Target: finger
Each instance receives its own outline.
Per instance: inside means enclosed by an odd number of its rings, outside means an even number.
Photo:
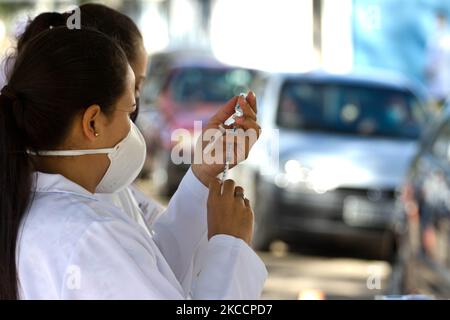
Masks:
[[[254,92],[253,91],[249,91],[246,97],[246,99],[249,104],[255,113],[256,115],[257,111],[257,105],[256,96]]]
[[[244,201],[244,203],[247,208],[251,208],[249,199],[245,198]]]
[[[220,195],[221,187],[221,185],[220,180],[216,179],[212,179],[209,184],[209,195]]]
[[[256,121],[256,117],[257,118],[256,114],[247,101],[244,97],[240,96],[239,95],[238,101],[243,111],[244,115],[244,117],[247,117],[252,119]]]
[[[242,129],[247,130],[252,129],[256,131],[257,135],[257,137],[259,137],[261,129],[261,128],[258,123],[254,120],[249,118],[243,117],[239,117],[241,118],[236,118],[236,124],[240,126]]]
[[[244,202],[244,189],[240,186],[236,186],[234,190],[234,195],[236,199],[240,204],[245,205]]]
[[[225,196],[229,196],[234,197],[234,191],[235,183],[233,180],[229,179],[228,179],[224,181],[223,186],[223,195]]]
[[[243,161],[247,158],[250,150],[254,144],[258,141],[259,137],[258,126],[253,129],[244,130],[243,128],[238,128],[234,135],[228,135],[224,136],[222,148],[224,157],[227,152],[228,148],[233,147],[232,157],[230,160],[230,165],[234,166],[234,165]]]
[[[222,123],[228,118],[235,112],[235,106],[238,100],[238,96],[234,96],[236,97],[231,98],[225,105],[221,107],[211,119],[211,122],[220,123]]]

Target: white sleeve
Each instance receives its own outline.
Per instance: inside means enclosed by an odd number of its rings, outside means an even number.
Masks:
[[[64,299],[186,299],[188,295],[182,293],[181,288],[169,268],[163,275],[164,263],[163,258],[158,252],[156,247],[147,235],[139,232],[132,226],[120,221],[93,222],[78,241],[76,247],[72,253],[63,278],[60,297]],[[206,258],[191,294],[194,299],[255,299],[259,298],[267,273],[263,264],[252,250],[242,240],[226,235],[216,235],[209,240],[206,252]]]
[[[159,218],[153,227],[155,232],[154,240],[167,260],[186,293],[190,293],[194,298],[203,299],[258,299],[261,294],[262,287],[267,276],[265,265],[252,249],[242,240],[231,236],[219,235],[207,240],[207,199],[209,190],[196,178],[191,169],[189,169],[171,200],[166,211]],[[225,272],[224,268],[228,263],[230,266]],[[213,292],[210,291],[213,285]]]
[[[61,299],[184,299],[183,294],[159,271],[154,249],[151,246],[151,242],[134,229],[120,221],[109,221],[107,222],[95,222],[84,232],[71,256],[62,284],[61,293]]]
[[[200,248],[205,248],[207,245],[207,205],[208,189],[196,178],[191,169],[189,169],[169,203],[167,209],[161,214],[152,227],[155,233],[154,240],[169,264],[177,278],[186,292],[191,288],[195,270],[194,265],[195,261],[194,258]]]
[[[265,281],[267,277],[267,271],[265,265],[257,255],[243,240],[227,235],[215,235],[209,241],[206,250],[203,264],[195,282],[194,280],[192,295],[194,299],[259,299],[261,295]]]

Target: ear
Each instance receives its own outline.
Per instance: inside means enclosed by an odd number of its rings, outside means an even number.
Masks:
[[[88,107],[84,112],[82,116],[82,126],[84,135],[90,140],[93,141],[100,133],[101,127],[102,127],[100,119],[101,115],[101,107],[95,104]]]

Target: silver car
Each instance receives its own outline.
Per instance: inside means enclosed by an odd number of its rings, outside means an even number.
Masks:
[[[394,231],[395,223],[395,196],[417,147],[417,142],[428,114],[422,102],[422,89],[404,78],[385,73],[335,75],[322,72],[312,72],[303,74],[269,74],[258,78],[256,87],[259,109],[259,119],[264,132],[247,160],[235,169],[234,176],[244,187],[255,208],[256,226],[254,245],[259,249],[267,249],[273,239],[297,240],[301,237],[329,241],[342,241],[346,245],[376,250],[376,255],[390,257],[395,247]]]

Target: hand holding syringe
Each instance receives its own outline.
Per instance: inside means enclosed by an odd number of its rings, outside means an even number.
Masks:
[[[244,113],[238,101],[235,107],[235,112],[228,118],[223,122],[225,123],[219,125],[219,129],[213,137],[210,143],[205,147],[204,152],[206,154],[210,152],[214,146],[215,142],[221,137],[225,134],[226,130],[223,126],[232,126],[232,132],[234,135],[237,129],[236,122],[236,118],[241,117],[245,114]],[[232,160],[233,145],[234,141],[227,141],[225,159],[225,165],[221,180],[222,187],[225,180],[227,176],[231,160]],[[239,95],[245,99],[246,99],[246,95],[242,93]]]
[[[213,149],[215,141],[216,141],[225,134],[226,130],[223,126],[230,126],[235,124],[236,120],[237,117],[241,117],[245,114],[244,113],[238,101],[235,107],[235,111],[229,118],[224,121],[223,125],[219,124],[219,129],[216,133],[212,138],[210,142],[205,148],[203,152],[204,154],[208,154]],[[246,95],[242,93],[243,94],[240,94],[241,97],[246,98]],[[237,129],[235,125],[233,129]]]
[[[221,108],[216,113],[209,121],[204,130],[202,136],[197,143],[198,151],[202,152],[201,163],[192,163],[192,172],[204,185],[209,187],[209,192],[207,204],[208,222],[208,240],[217,234],[226,234],[244,240],[247,244],[251,244],[253,232],[253,213],[249,200],[245,197],[243,188],[230,179],[225,180],[229,169],[239,162],[247,158],[249,152],[260,133],[260,127],[257,121],[257,108],[256,97],[252,91],[246,96],[233,97]],[[210,132],[214,137],[206,142],[203,138],[203,134],[211,137]],[[228,150],[228,154],[223,155],[224,140]],[[245,135],[244,144],[240,140],[242,131]],[[225,170],[222,176],[222,182],[216,177]],[[256,134],[256,139],[251,138],[253,130]],[[235,133],[237,139],[228,136]],[[211,161],[213,155],[218,161]],[[231,158],[236,152],[236,160]],[[216,150],[215,146],[223,148]]]
[[[253,145],[259,137],[261,128],[257,122],[257,103],[255,95],[252,91],[249,91],[246,96],[233,97],[212,116],[202,131],[201,137],[197,140],[195,153],[200,152],[201,154],[194,157],[195,159],[191,167],[194,174],[205,186],[209,186],[211,180],[215,180],[219,174],[223,175],[225,155],[223,151],[225,146],[225,133],[229,136],[232,131],[231,129],[235,124],[239,130],[236,130],[237,138],[229,140],[234,140],[232,154],[237,154],[231,161],[229,165],[230,168],[234,167],[237,163],[246,159]],[[230,123],[234,117],[234,124],[226,127],[225,122]],[[236,112],[236,105],[239,104],[241,111]],[[245,135],[245,140],[241,138],[241,133]]]

